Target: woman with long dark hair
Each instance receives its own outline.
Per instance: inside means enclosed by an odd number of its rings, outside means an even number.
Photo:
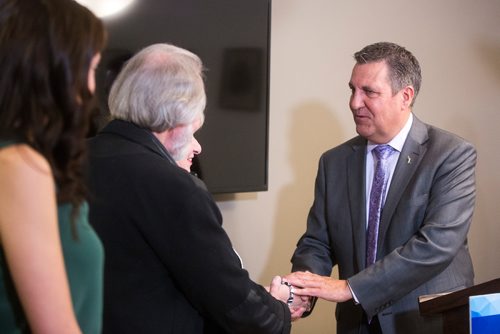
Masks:
[[[91,120],[90,104],[95,85],[95,72],[106,37],[104,26],[90,11],[72,0],[0,0],[0,286],[0,333],[99,333],[101,329],[102,300],[103,250],[101,243],[88,223],[83,176],[83,164],[85,156],[85,139]]]

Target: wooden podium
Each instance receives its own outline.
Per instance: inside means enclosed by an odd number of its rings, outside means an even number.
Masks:
[[[446,294],[438,295],[422,296],[419,302],[420,314],[423,316],[434,316],[441,315],[443,319],[443,334],[469,334],[469,296],[496,293],[500,293],[500,278],[490,281],[467,288]]]

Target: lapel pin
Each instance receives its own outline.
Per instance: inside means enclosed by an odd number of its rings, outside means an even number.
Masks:
[[[407,156],[407,164],[411,164],[411,157],[409,156]]]

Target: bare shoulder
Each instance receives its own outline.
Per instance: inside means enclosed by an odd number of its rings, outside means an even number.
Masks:
[[[46,177],[51,178],[52,175],[50,166],[47,160],[38,152],[26,144],[16,144],[0,149],[0,179],[6,178],[25,177]]]
[[[21,144],[10,146],[0,149],[0,238],[4,243],[9,238],[6,231],[14,233],[18,231],[26,233],[23,227],[46,226],[38,222],[47,222],[52,225],[56,222],[55,213],[56,202],[55,197],[55,184],[49,163],[42,155],[28,145]]]
[[[54,181],[49,163],[41,154],[26,144],[16,144],[0,149],[0,207],[4,207],[7,205],[28,205],[32,200],[41,201],[54,191],[55,186]]]

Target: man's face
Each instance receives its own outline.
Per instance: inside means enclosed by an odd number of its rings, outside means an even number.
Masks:
[[[183,151],[182,154],[183,158],[176,160],[177,165],[182,168],[186,170],[187,172],[191,172],[192,161],[195,156],[201,153],[202,148],[199,142],[194,136],[194,134],[200,127],[201,122],[198,120],[193,126],[193,135],[191,136],[191,140]]]
[[[201,146],[193,134],[201,127],[201,120],[198,119],[191,123],[191,124],[179,126],[169,131],[170,140],[169,140],[167,149],[178,165],[180,167],[190,172],[193,157],[201,152]]]
[[[388,142],[397,135],[407,121],[410,112],[409,103],[413,97],[413,87],[407,87],[393,94],[388,74],[388,69],[385,61],[362,64],[356,64],[353,69],[349,86],[351,90],[350,106],[356,126],[357,133],[363,137],[375,143],[381,144]]]

